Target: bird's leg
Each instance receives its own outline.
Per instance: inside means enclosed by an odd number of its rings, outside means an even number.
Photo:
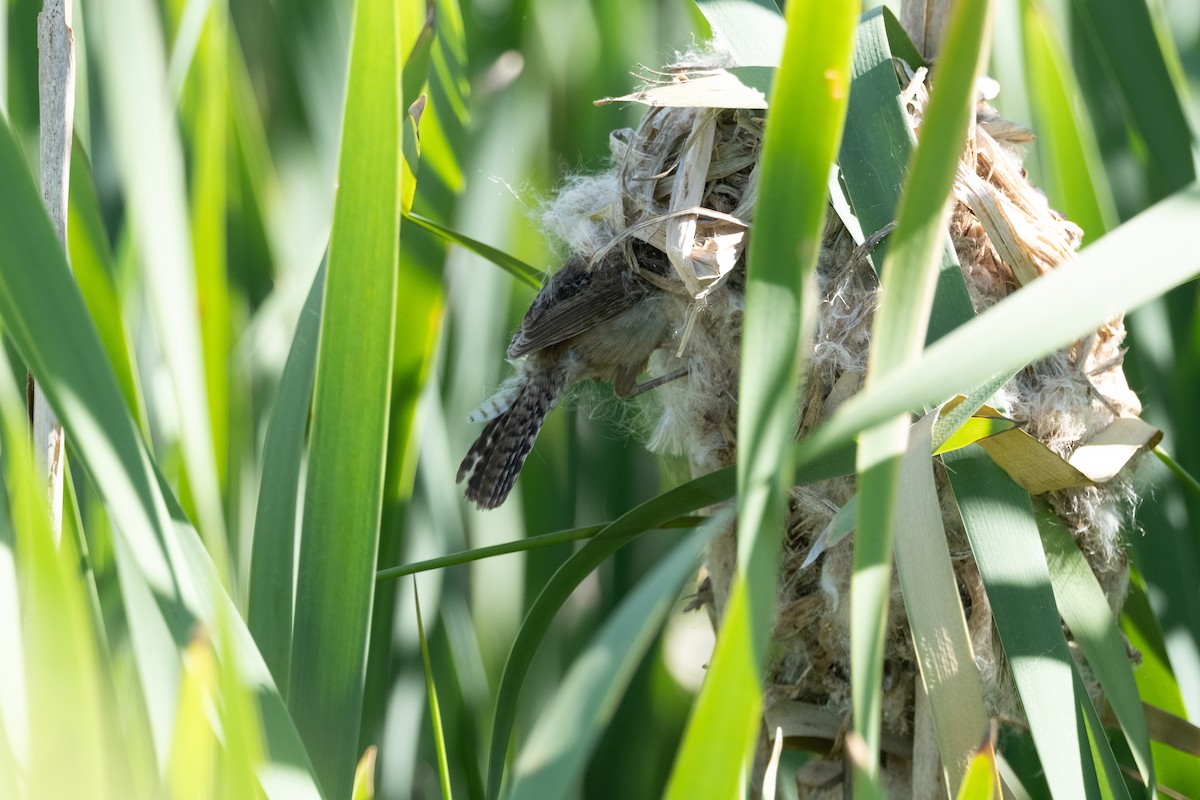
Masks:
[[[673,280],[646,269],[639,267],[635,267],[635,272],[637,275],[656,287],[668,293],[681,295],[690,296],[688,292],[679,280]]]
[[[640,384],[636,383],[637,373],[625,369],[619,370],[614,381],[614,390],[617,396],[624,398],[632,398],[670,382],[686,376],[690,369],[686,366]]]
[[[847,261],[847,266],[856,266],[858,262],[866,260],[873,252],[882,240],[890,235],[894,230],[896,226],[896,221],[892,221],[865,238],[864,242],[856,247]]]

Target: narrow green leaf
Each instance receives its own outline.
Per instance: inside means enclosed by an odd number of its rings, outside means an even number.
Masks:
[[[1160,446],[1156,446],[1153,451],[1162,463],[1171,471],[1184,487],[1190,491],[1195,495],[1200,496],[1200,481],[1186,470]]]
[[[276,263],[273,245],[267,229],[268,199],[278,186],[278,177],[268,145],[264,124],[239,39],[236,35],[227,41],[229,55],[230,101],[229,121],[232,170],[230,181],[228,242],[230,251],[240,256],[230,262],[230,283],[238,286],[252,304],[264,300],[273,287]]]
[[[745,762],[751,756],[751,746],[759,730],[763,699],[757,683],[761,679],[751,622],[752,616],[746,581],[735,579],[702,691],[689,720],[684,743],[677,756],[666,795],[667,800],[701,797],[728,798],[739,797]]]
[[[868,385],[890,373],[903,374],[925,345],[927,320],[938,276],[937,257],[946,244],[946,219],[955,175],[974,115],[976,81],[986,60],[991,24],[990,3],[985,0],[964,0],[953,7],[932,81],[932,91],[922,121],[920,146],[914,151],[898,207],[896,228],[891,237],[881,272],[880,304],[873,323]]]
[[[1146,2],[1122,0],[1072,0],[1072,9],[1080,21],[1107,76],[1106,91],[1117,93],[1126,124],[1142,142],[1137,151],[1145,160],[1152,196],[1157,199],[1179,190],[1196,180],[1195,142],[1162,50],[1163,42],[1156,35]]]
[[[1146,786],[1154,786],[1154,771],[1146,722],[1125,644],[1104,595],[1085,557],[1069,534],[1051,513],[1043,513],[1038,516],[1039,529],[1046,555],[1056,602],[1063,619],[1083,653],[1118,721]]]
[[[96,194],[89,159],[77,139],[72,149],[67,233],[71,267],[115,374],[130,413],[141,428],[145,429],[145,408],[134,364],[132,345],[114,280],[113,256]]]
[[[6,358],[0,368],[5,384],[0,390],[5,442],[4,475],[15,533],[21,613],[24,630],[23,654],[28,725],[28,761],[23,768],[27,797],[80,797],[98,790],[114,790],[106,746],[114,732],[103,714],[101,665],[75,539],[62,535],[56,544],[47,514],[45,487],[40,483],[28,443],[27,418]],[[62,753],[71,753],[71,769],[62,768]]]
[[[693,480],[635,508],[605,527],[557,570],[529,609],[511,649],[496,696],[488,764],[488,798],[499,797],[508,746],[521,688],[537,648],[555,615],[584,578],[622,546],[645,531],[661,527],[680,517],[734,497],[736,467],[728,467]],[[848,474],[853,469],[853,449],[843,449],[820,461],[798,465],[795,476],[796,483],[805,483]]]
[[[373,800],[375,795],[374,784],[374,778],[378,750],[375,745],[368,747],[356,768],[351,793],[352,800]]]
[[[971,758],[967,772],[956,796],[958,800],[998,800],[1002,795],[994,751],[990,749],[979,753]]]
[[[172,796],[181,797],[190,795],[201,798],[214,796],[217,790],[216,777],[218,754],[218,741],[208,718],[209,709],[217,699],[215,657],[206,632],[200,631],[183,653],[183,671],[180,684],[178,706],[166,770],[166,784]]]
[[[262,722],[253,697],[238,675],[235,659],[227,655],[217,663],[216,688],[220,703],[219,712],[222,752],[222,767],[219,777],[223,784],[222,796],[227,797],[264,797],[258,783],[257,772],[264,767],[265,747]],[[217,616],[216,636],[220,652],[230,654],[235,652],[228,611],[223,609]]]
[[[280,379],[278,391],[263,445],[262,474],[258,495],[250,565],[247,610],[247,623],[283,697],[288,697],[294,610],[294,573],[296,565],[296,523],[300,516],[299,499],[300,478],[315,376],[321,307],[324,295],[325,263],[318,270],[298,321],[291,348]]]
[[[1095,781],[1099,796],[1121,800],[1130,800],[1130,794],[1120,767],[1099,716],[1076,669],[1072,673],[1074,683],[1077,706],[1081,712],[1091,758],[1090,770],[1085,766],[1085,781]]]
[[[943,456],[963,521],[987,594],[1006,659],[1010,667],[1048,783],[1055,796],[1084,798],[1090,796],[1084,786],[1085,762],[1078,746],[1087,736],[1077,725],[1073,663],[1063,634],[1030,498],[976,446]]]
[[[496,694],[488,766],[488,799],[499,798],[505,761],[521,688],[537,648],[555,615],[583,579],[621,547],[641,534],[681,515],[691,513],[727,499],[733,495],[734,475],[731,467],[691,481],[633,509],[607,526],[555,571],[529,609],[513,644]]]
[[[379,570],[376,575],[377,581],[390,580],[421,572],[453,566],[502,555],[528,551],[591,538],[604,529],[605,525],[596,525],[528,537],[510,542],[478,548],[403,565]],[[694,516],[683,516],[663,525],[659,529],[693,528],[700,524],[703,518]]]
[[[427,0],[426,17],[408,51],[404,59],[401,98],[403,107],[408,108],[417,100],[429,76],[433,46],[436,36],[435,19],[437,4],[431,0]],[[402,37],[402,46],[408,43]]]
[[[796,4],[790,8],[784,57],[772,95],[771,110],[764,136],[760,190],[747,275],[739,402],[738,494],[739,498],[739,574],[756,585],[749,595],[755,616],[751,628],[760,644],[765,645],[774,603],[774,582],[785,496],[794,470],[789,446],[794,422],[794,389],[799,383],[802,354],[814,321],[815,302],[811,288],[827,201],[826,181],[841,134],[849,88],[849,58],[854,19],[848,6],[829,8]]]
[[[512,728],[522,685],[538,646],[557,612],[583,580],[618,549],[645,531],[661,527],[680,517],[727,500],[734,496],[736,467],[729,467],[697,478],[635,508],[605,527],[557,570],[529,609],[511,649],[496,696],[488,764],[488,798],[498,797]],[[798,484],[849,474],[853,467],[853,449],[846,449],[816,463],[810,463],[798,468],[795,478]]]
[[[850,655],[852,704],[854,731],[862,738],[867,762],[860,766],[872,781],[879,779],[883,669],[891,580],[892,541],[899,511],[900,454],[906,444],[909,426],[907,414],[860,433],[857,466],[859,499],[850,592]],[[862,781],[855,781],[855,798],[865,797]]]
[[[332,797],[350,792],[356,760],[381,513],[394,340],[401,185],[401,132],[399,31],[396,5],[386,0],[360,0],[355,8],[346,101],[320,338],[297,589],[289,699],[289,708],[313,758],[323,789]]]
[[[710,538],[732,520],[731,508],[723,510],[677,544],[666,558],[641,580],[576,659],[547,709],[540,716],[517,761],[511,800],[567,797],[578,781],[597,740],[609,722],[636,669],[658,633],[686,578],[695,572],[698,559]]]
[[[868,388],[890,375],[903,375],[920,354],[925,343],[947,237],[946,220],[954,177],[974,114],[976,80],[986,59],[986,45],[990,32],[990,6],[987,0],[963,0],[952,7],[922,124],[920,145],[915,149],[900,198],[896,224],[881,272],[879,307],[874,318],[866,384]],[[891,581],[892,539],[900,520],[899,464],[908,444],[908,417],[901,414],[863,433],[858,450],[859,504],[851,593],[850,659],[855,732],[861,734],[867,749],[866,771],[873,777],[878,775],[884,646]],[[960,751],[947,754],[954,762],[955,775],[962,768]],[[968,305],[948,310],[960,319],[971,312]]]
[[[400,200],[401,213],[406,215],[410,212],[416,196],[416,181],[420,158],[420,123],[427,101],[426,95],[422,95],[409,106],[403,122],[402,145],[402,192]]]
[[[446,800],[451,800],[452,795],[450,781],[449,764],[446,752],[445,738],[435,682],[435,677],[431,663],[421,610],[417,583],[414,579],[413,586],[414,600],[419,642],[426,686],[426,693],[433,733],[434,743],[437,756],[438,774],[442,797]]]
[[[902,57],[915,69],[923,60],[891,11],[882,7],[865,14],[856,31],[853,73],[846,130],[839,156],[839,163],[851,201],[865,235],[875,234],[896,221],[901,188],[912,157],[915,142],[892,56]],[[973,311],[955,252],[947,238],[942,245],[942,255],[926,341],[934,341],[973,316]],[[891,235],[880,241],[873,251],[872,264],[882,264],[890,248]],[[930,196],[921,201],[935,203],[938,198]]]
[[[209,8],[198,43],[194,67],[189,78],[196,91],[196,106],[188,121],[193,144],[190,217],[195,275],[200,341],[209,422],[218,486],[223,496],[227,485],[229,453],[231,311],[227,261],[228,165],[227,135],[229,128],[228,21],[223,3],[213,3]]]
[[[459,245],[502,268],[518,280],[536,290],[541,287],[541,277],[543,273],[522,261],[498,249],[463,235],[432,220],[417,214],[409,213],[403,219],[412,222],[445,240]]]
[[[1036,0],[1021,0],[1022,39],[1029,91],[1036,117],[1039,148],[1043,154],[1041,175],[1046,183],[1045,190],[1053,206],[1063,212],[1066,217],[1082,227],[1086,243],[1097,239],[1117,224],[1117,214],[1089,119],[1081,101],[1079,91],[1048,15]]]

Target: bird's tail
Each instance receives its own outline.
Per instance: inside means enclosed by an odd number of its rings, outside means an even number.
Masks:
[[[468,477],[465,496],[481,509],[492,509],[502,504],[509,494],[546,418],[557,402],[567,383],[567,373],[561,368],[539,369],[535,368],[527,372],[516,388],[508,408],[489,421],[462,461],[457,474],[457,483]]]

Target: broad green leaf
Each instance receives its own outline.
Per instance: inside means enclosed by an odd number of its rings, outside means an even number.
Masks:
[[[115,526],[114,543],[123,600],[158,761],[166,762],[177,700],[181,655],[197,623],[214,624],[218,607],[228,613],[238,673],[259,702],[271,759],[259,778],[269,797],[317,795],[307,757],[257,650],[223,590],[209,555],[150,460],[64,258],[17,145],[7,125],[0,125],[0,183],[7,188],[0,196],[0,320],[59,415],[76,459],[87,471]]]
[[[636,669],[661,628],[686,578],[695,572],[698,559],[709,539],[732,520],[731,509],[724,509],[683,540],[641,580],[576,659],[548,708],[540,716],[516,763],[510,798],[533,800],[566,797],[577,783],[596,742],[610,721]]]
[[[895,538],[895,561],[920,672],[930,707],[946,782],[951,789],[964,783],[975,740],[988,724],[980,676],[975,661],[956,577],[947,542],[931,457],[931,433],[937,413],[930,413],[913,427],[901,462],[895,514],[904,524],[897,527]]]
[[[1118,721],[1146,786],[1153,786],[1155,781],[1148,731],[1125,643],[1110,611],[1108,603],[1084,555],[1058,520],[1047,512],[1038,516],[1039,529],[1047,560],[1058,609],[1087,661]]]
[[[383,0],[360,0],[355,8],[347,90],[320,337],[296,595],[295,620],[288,706],[313,758],[324,791],[334,797],[349,793],[353,781],[372,606],[387,444],[396,309],[401,180],[401,133],[399,29],[396,4]]]
[[[1084,798],[1091,796],[1085,788],[1085,761],[1079,747],[1087,748],[1082,719],[1077,720],[1077,701],[1073,679],[1074,667],[1062,629],[1030,498],[977,448],[971,447],[943,456],[972,551],[986,590],[994,621],[1048,782],[1055,796]]]
[[[231,567],[221,501],[205,374],[195,268],[188,219],[184,159],[168,88],[162,31],[156,10],[148,0],[132,0],[119,8],[104,4],[88,7],[94,45],[102,42],[97,60],[117,165],[141,262],[150,311],[171,382],[178,421],[188,493],[194,502],[197,525],[225,583]]]
[[[738,419],[738,567],[712,665],[688,728],[667,789],[667,797],[695,797],[694,787],[705,786],[717,796],[732,796],[758,724],[763,660],[774,615],[778,561],[787,494],[795,473],[790,443],[794,434],[795,396],[800,387],[803,355],[814,326],[816,305],[813,279],[827,205],[827,180],[842,131],[849,88],[850,53],[855,19],[850,4],[790,4],[782,60],[773,85],[761,159],[761,180],[746,276]],[[712,752],[711,733],[713,720],[730,734],[719,754]],[[772,42],[759,36],[756,46],[770,61]],[[730,693],[747,702],[726,703],[721,700]],[[715,16],[708,14],[716,30],[725,30]]]
[[[729,50],[737,66],[778,66],[785,47],[786,30],[783,16],[774,0],[697,0],[697,5],[711,26],[714,37]]]

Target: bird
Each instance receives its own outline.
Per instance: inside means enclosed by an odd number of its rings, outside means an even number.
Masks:
[[[594,264],[581,255],[573,256],[544,284],[530,306],[507,351],[508,358],[516,361],[517,373],[471,417],[487,423],[466,454],[457,473],[458,484],[466,480],[465,497],[482,510],[497,508],[506,500],[550,411],[573,384],[587,379],[612,383],[618,397],[631,397],[683,374],[681,370],[639,385],[636,379],[647,367],[650,356],[673,336],[673,323],[668,312],[669,261],[661,251],[636,239],[612,248]]]

